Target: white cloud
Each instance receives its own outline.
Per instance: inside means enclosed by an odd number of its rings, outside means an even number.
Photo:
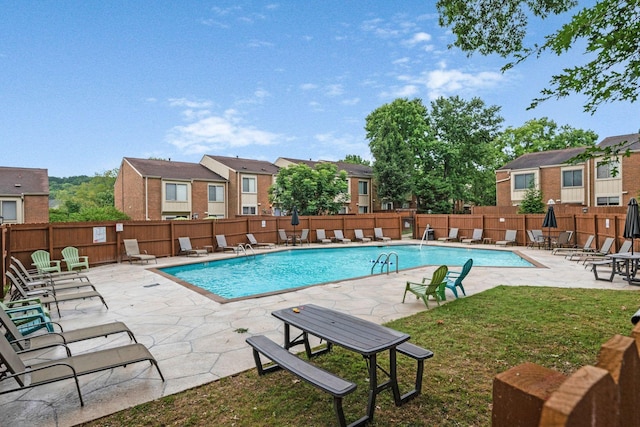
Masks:
[[[327,85],[325,88],[325,95],[333,97],[336,96],[342,95],[344,91],[343,86],[340,84],[330,84],[332,85]]]
[[[304,91],[312,90],[317,88],[318,87],[316,84],[310,83],[305,83],[300,85],[300,89]]]
[[[404,42],[407,44],[410,45],[415,45],[421,43],[429,42],[432,38],[430,34],[423,32],[419,32],[415,34],[414,34],[412,38]]]
[[[284,137],[278,134],[258,129],[245,123],[236,109],[229,109],[220,114],[216,115],[205,109],[200,110],[187,108],[180,113],[191,123],[173,127],[167,132],[166,140],[185,154],[202,154],[214,151],[223,151],[233,147],[244,147],[256,145],[261,146],[278,144]],[[184,98],[179,102],[172,102],[171,105],[181,107],[192,103]],[[196,104],[205,104],[203,101]]]
[[[198,109],[207,108],[211,107],[213,105],[211,101],[198,101],[190,100],[186,98],[172,98],[168,100],[170,106],[175,107],[182,107]]]
[[[356,105],[360,102],[360,98],[355,97],[357,98],[347,99],[341,101],[341,104],[351,106]]]

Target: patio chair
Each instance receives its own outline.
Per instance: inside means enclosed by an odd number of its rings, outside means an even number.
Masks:
[[[6,275],[12,283],[14,290],[11,295],[11,300],[27,299],[31,297],[36,296],[40,299],[41,303],[47,306],[53,303],[55,303],[59,318],[61,316],[59,306],[60,302],[98,297],[102,302],[104,306],[108,309],[108,307],[102,295],[96,290],[71,293],[66,293],[58,294],[46,289],[32,291],[10,272],[5,272]]]
[[[431,278],[423,278],[422,282],[418,283],[407,281],[402,302],[403,302],[404,304],[407,292],[413,293],[417,299],[422,299],[428,310],[428,299],[431,297],[436,300],[439,307],[440,301],[444,299],[444,288],[446,284],[445,278],[447,274],[448,269],[446,265],[442,265],[435,270]],[[426,283],[428,279],[430,283]]]
[[[27,269],[21,261],[15,257],[11,256],[11,264],[16,266],[19,271],[19,274],[26,280],[30,281],[45,280],[59,283],[76,280],[85,281],[89,282],[88,276],[81,274],[77,271],[66,271],[56,272],[38,273],[37,269]]]
[[[40,300],[34,297],[29,299],[19,300],[7,302],[0,302],[0,311],[4,311],[12,321],[14,325],[26,334],[30,334],[39,330],[46,328],[49,332],[53,332],[53,326],[47,309],[41,305]]]
[[[376,227],[378,228],[374,228],[374,239],[377,240],[385,242],[391,240],[391,238],[383,235],[383,229],[380,227]]]
[[[5,336],[13,346],[17,348],[19,353],[26,350],[31,351],[88,340],[107,336],[120,333],[126,333],[132,341],[137,342],[134,335],[124,323],[120,322],[113,322],[71,330],[64,331],[60,325],[56,323],[61,330],[60,332],[51,332],[44,334],[33,336],[27,336],[31,333],[22,332],[22,327],[17,327],[12,321],[8,314],[0,309],[0,322],[6,331]],[[72,356],[70,350],[65,346],[68,356]]]
[[[506,230],[505,235],[505,239],[500,241],[496,241],[495,244],[499,246],[515,245],[516,244],[517,230]]]
[[[325,230],[323,229],[318,229],[316,230],[317,242],[320,243],[331,243],[331,239],[328,239],[326,236]]]
[[[5,337],[0,334],[0,358],[5,369],[0,380],[0,384],[14,379],[17,383],[17,387],[11,388],[2,388],[0,395],[60,381],[70,379],[74,380],[81,406],[84,406],[78,378],[80,376],[126,366],[137,362],[148,361],[156,368],[163,382],[164,378],[156,360],[144,345],[137,343],[78,355],[39,363],[27,364],[23,361]]]
[[[34,294],[39,294],[48,291],[55,293],[59,291],[72,290],[78,290],[82,288],[89,287],[95,291],[95,287],[91,282],[78,280],[79,281],[54,281],[45,279],[39,280],[30,280],[21,275],[21,272],[17,266],[12,263],[9,268],[15,274],[15,278],[20,282]]]
[[[589,257],[599,257],[607,255],[611,250],[615,239],[611,237],[607,237],[598,251],[576,251],[569,254],[566,258],[571,261],[576,261],[578,262],[583,261]]]
[[[473,259],[469,259],[469,260],[465,262],[461,271],[448,271],[446,277],[445,276],[446,283],[445,287],[451,290],[456,298],[457,300],[458,296],[457,288],[460,288],[464,296],[466,296],[466,293],[462,283],[470,271],[472,267],[473,263]]]
[[[604,259],[610,253],[602,254],[588,254],[584,256],[581,260],[586,268],[592,264],[597,262],[601,265],[605,264],[609,264],[613,265],[613,259]],[[630,252],[632,242],[628,240],[625,240],[617,252],[617,254],[622,254]]]
[[[283,243],[286,245],[293,242],[293,237],[288,235],[284,229],[278,229],[278,238],[279,242],[277,243],[281,244]]]
[[[38,272],[42,273],[47,272],[61,272],[61,266],[60,268],[61,261],[57,260],[51,260],[49,252],[42,250],[37,250],[31,254],[32,261]]]
[[[342,243],[351,243],[351,239],[345,238],[342,230],[334,230],[334,241]]]
[[[123,243],[125,248],[125,252],[130,264],[134,261],[138,261],[147,263],[151,260],[154,260],[155,263],[158,263],[155,255],[148,254],[146,250],[141,254],[137,240],[138,239],[123,239]]]
[[[569,249],[571,246],[574,250],[575,248],[570,242],[572,235],[572,231],[564,231],[559,233],[557,239],[551,241],[551,245],[554,249],[552,250],[559,249]],[[552,253],[553,255],[553,250]]]
[[[542,235],[538,236],[534,235],[532,230],[526,230],[528,238],[529,238],[529,242],[527,246],[533,249],[534,245],[540,248],[544,245],[544,239]]]
[[[237,247],[228,245],[226,240],[226,236],[224,235],[218,235],[214,236],[216,237],[217,246],[216,250],[221,250],[222,252],[229,251],[235,252],[237,251]]]
[[[72,271],[77,268],[81,269],[89,269],[88,256],[80,256],[77,248],[69,246],[62,249],[61,253],[63,258],[62,261],[65,262],[68,271]]]
[[[207,255],[208,251],[205,249],[194,249],[191,244],[190,237],[180,237],[178,238],[180,249],[180,253],[184,254],[187,256],[193,255],[198,256],[203,255]]]
[[[595,238],[595,235],[589,235],[582,248],[570,247],[557,247],[553,249],[552,254],[557,255],[563,255],[567,257],[573,253],[580,252],[587,253],[596,251],[592,248],[592,244]]]
[[[371,241],[372,240],[371,237],[365,237],[363,233],[362,229],[354,229],[355,239],[357,241],[359,241],[363,243],[367,243]]]
[[[258,242],[255,237],[252,233],[247,233],[246,235],[248,240],[252,247],[261,248],[275,248],[275,243]]]
[[[471,238],[466,238],[462,239],[462,243],[464,243],[468,244],[481,242],[483,237],[483,229],[474,229],[473,233]]]
[[[438,238],[438,241],[448,242],[451,241],[457,241],[458,239],[459,228],[451,228],[449,231],[449,235],[446,237],[442,237]]]
[[[310,229],[304,228],[306,229],[303,229],[300,236],[296,236],[296,240],[302,245],[303,242],[305,242],[309,245],[310,245],[309,234]]]

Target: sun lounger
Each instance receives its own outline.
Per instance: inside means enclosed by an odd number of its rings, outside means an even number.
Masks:
[[[506,230],[505,235],[505,239],[500,241],[496,241],[495,245],[501,246],[514,245],[518,242],[516,242],[517,230]]]
[[[191,244],[190,237],[179,237],[178,239],[180,247],[180,253],[184,254],[188,256],[193,255],[198,256],[203,255],[207,255],[208,251],[205,249],[194,249]]]
[[[0,333],[0,358],[5,369],[0,380],[0,384],[15,380],[18,387],[8,388],[3,387],[0,394],[4,394],[69,379],[74,379],[81,406],[85,406],[80,387],[78,377],[84,375],[127,366],[136,362],[148,361],[156,368],[163,382],[164,378],[156,360],[144,345],[137,343],[78,355],[70,357],[32,364],[25,364],[4,336]]]
[[[323,229],[317,229],[316,232],[317,239],[318,243],[331,243],[331,239],[328,239],[326,236],[325,230]]]
[[[251,233],[247,233],[246,235],[248,240],[252,247],[259,248],[275,248],[275,243],[258,242],[254,235]]]
[[[478,243],[482,241],[483,231],[483,229],[474,229],[473,233],[471,238],[463,238],[461,243],[465,243],[469,244],[474,243]]]
[[[552,254],[557,255],[563,255],[566,257],[573,253],[582,252],[586,253],[595,251],[595,249],[591,247],[592,243],[595,238],[595,235],[590,235],[587,239],[583,247],[578,249],[574,247],[557,247],[553,249]]]
[[[354,232],[355,236],[355,240],[364,243],[370,242],[372,240],[371,237],[365,237],[363,233],[362,229],[355,229]]]
[[[218,235],[214,236],[216,237],[217,246],[216,250],[221,250],[222,252],[227,251],[237,252],[238,247],[228,245],[226,239],[225,235]]]
[[[375,227],[377,228],[374,228],[374,236],[375,240],[383,241],[384,242],[392,240],[390,239],[392,238],[383,235],[383,229],[379,227]]]
[[[342,230],[334,230],[334,241],[342,243],[351,243],[351,239],[345,238]]]
[[[147,263],[151,260],[154,260],[155,263],[158,263],[155,255],[148,254],[146,250],[141,254],[137,240],[138,239],[124,239],[123,243],[125,247],[125,252],[128,258],[130,265],[134,261],[138,261]]]
[[[449,235],[446,237],[442,237],[438,238],[438,241],[448,242],[451,241],[457,241],[458,239],[459,228],[451,228],[449,231]]]

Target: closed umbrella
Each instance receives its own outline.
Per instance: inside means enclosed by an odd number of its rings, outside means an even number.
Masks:
[[[634,254],[634,238],[640,238],[640,216],[638,203],[635,198],[631,198],[628,203],[628,208],[625,222],[625,226],[623,236],[626,238],[630,238],[632,242],[631,249],[631,253]]]
[[[292,214],[291,223],[292,224],[294,229],[293,234],[293,246],[297,245],[296,244],[297,237],[296,236],[295,227],[300,224],[298,214],[297,207],[295,207],[294,205]]]
[[[542,228],[548,228],[548,239],[547,237],[548,244],[548,248],[552,247],[551,246],[551,241],[550,228],[557,228],[557,222],[553,206],[553,203],[549,203],[547,211],[543,221]]]

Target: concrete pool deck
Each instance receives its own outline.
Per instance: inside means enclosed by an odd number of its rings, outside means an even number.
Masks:
[[[189,262],[227,258],[235,255],[217,253],[198,258],[175,257],[158,259],[158,264],[141,265],[124,263],[91,268],[87,274],[110,306],[108,310],[98,301],[67,302],[60,305],[62,317],[53,316],[66,330],[119,320],[126,323],[142,344],[146,345],[157,360],[166,380],[162,382],[156,370],[145,362],[81,377],[79,382],[86,405],[81,408],[72,379],[0,396],[1,424],[7,423],[13,426],[71,426],[253,368],[253,356],[244,338],[253,334],[264,334],[277,342],[282,342],[284,325],[270,314],[274,310],[313,302],[380,323],[411,315],[426,309],[421,301],[411,298],[401,304],[406,280],[419,281],[436,267],[426,267],[306,288],[297,291],[221,304],[153,272],[153,268]],[[618,277],[612,282],[596,281],[591,270],[544,250],[515,247],[521,254],[546,267],[540,268],[514,268],[474,267],[464,283],[468,296],[499,285],[526,285],[628,290],[640,290],[639,286],[631,286]],[[71,344],[73,354],[128,344],[128,338],[123,334]],[[64,350],[58,349],[33,353],[37,361],[64,357]],[[478,248],[497,248],[493,245],[472,245]],[[430,245],[453,245],[429,242]],[[0,384],[0,392],[8,387]],[[405,240],[397,243],[418,243]],[[447,298],[454,298],[448,291]]]

